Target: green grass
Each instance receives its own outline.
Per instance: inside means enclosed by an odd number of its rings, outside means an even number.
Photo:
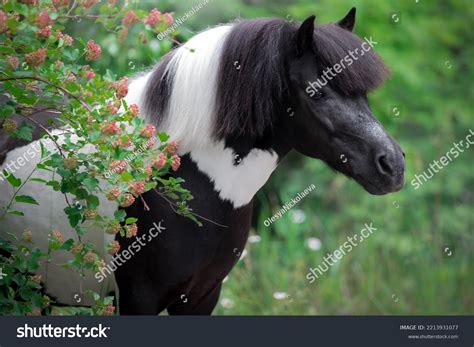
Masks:
[[[247,255],[234,269],[224,284],[221,298],[232,299],[233,307],[218,305],[215,314],[270,315],[396,314],[403,315],[470,314],[474,312],[472,289],[474,282],[473,257],[474,240],[473,233],[472,201],[462,201],[462,192],[450,192],[461,177],[452,177],[450,173],[467,168],[466,181],[472,180],[472,171],[468,170],[473,155],[468,153],[416,191],[409,183],[400,193],[379,197],[369,195],[354,182],[332,172],[321,163],[307,159],[302,162],[293,157],[279,169],[267,188],[258,196],[261,207],[257,229],[252,231],[262,237],[259,243],[247,244]],[[339,248],[348,238],[361,230],[365,222],[372,222],[377,230],[345,256],[312,284],[305,277],[310,268],[322,263],[324,255]],[[263,226],[263,221],[272,215],[267,197],[279,194],[282,204],[312,183],[316,183],[317,189],[270,227]],[[313,251],[304,245],[308,237],[318,237],[322,243],[321,250]],[[303,209],[306,216],[304,223],[295,223],[291,215],[297,209]],[[454,246],[454,255],[450,258],[442,251],[445,245]],[[280,300],[273,298],[274,292],[286,292],[290,297]],[[292,184],[275,186],[275,182],[283,182],[283,177]],[[300,170],[288,171],[288,166],[302,165]],[[447,181],[454,183],[448,188],[441,188]],[[307,180],[304,176],[320,178]]]

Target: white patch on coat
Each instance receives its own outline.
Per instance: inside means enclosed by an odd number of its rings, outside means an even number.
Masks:
[[[220,142],[204,148],[191,151],[190,155],[193,161],[195,161],[199,169],[209,177],[214,184],[214,188],[218,192],[221,199],[230,201],[236,209],[249,203],[255,194],[265,183],[277,165],[278,159],[278,155],[273,152],[264,151],[259,149],[252,149],[248,155],[237,165],[233,165],[235,153],[229,148],[224,148],[224,143]]]

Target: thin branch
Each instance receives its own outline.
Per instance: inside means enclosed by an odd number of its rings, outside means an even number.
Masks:
[[[77,4],[77,2],[78,1],[74,0],[72,5],[66,14],[67,15],[71,15],[69,14],[73,11]]]
[[[28,181],[29,179],[34,173],[37,169],[36,165],[34,168],[14,193],[11,199],[7,205],[4,209],[4,211],[0,217],[0,220],[3,219],[6,214],[12,205],[13,205],[15,198],[23,187]]]
[[[59,151],[62,157],[65,158],[61,148],[48,129],[40,123],[33,118],[29,117],[32,115],[36,113],[42,112],[43,111],[48,109],[43,109],[45,110],[40,110],[36,112],[34,112],[28,115],[20,114],[21,116],[26,118],[38,126],[46,132],[51,139],[55,144]]]
[[[26,79],[39,81],[51,86],[61,91],[65,94],[68,95],[78,101],[85,108],[90,112],[92,112],[92,109],[88,104],[78,97],[70,92],[66,89],[60,86],[43,79],[35,76],[20,76],[18,77],[12,77],[2,78],[1,77],[0,82],[6,81],[17,80],[24,80]]]
[[[48,109],[42,109],[44,110],[39,110],[28,115],[20,114],[22,116],[26,118],[38,126],[45,131],[58,149],[62,157],[65,158],[65,156],[61,148],[48,129],[38,122],[33,118],[29,117],[32,115],[36,113],[42,112]],[[63,194],[66,202],[71,208],[71,205],[66,194]]]
[[[205,217],[191,211],[188,212],[195,216],[200,218],[213,224],[221,227],[228,228],[228,226],[218,223]],[[161,193],[155,188],[153,188],[153,189],[158,196],[159,196],[169,203],[172,209],[177,213],[178,213],[173,207],[173,206],[178,207],[178,205],[170,200]]]
[[[139,196],[144,205],[144,210],[146,211],[150,211],[150,208],[142,196],[141,194],[140,196]]]
[[[32,116],[39,113],[44,112],[54,113],[57,114],[61,114],[62,112],[61,110],[54,108],[48,108],[38,109],[33,107],[29,107],[21,106],[20,109],[27,110],[34,110],[26,116]]]
[[[112,19],[116,17],[109,15],[60,15],[59,18],[78,19],[83,19],[81,18],[88,19],[102,19],[100,18],[108,19]]]

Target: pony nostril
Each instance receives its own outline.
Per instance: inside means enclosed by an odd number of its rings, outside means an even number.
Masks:
[[[376,159],[376,163],[378,171],[382,174],[391,175],[393,174],[393,171],[386,156],[387,155],[381,154],[383,155],[379,155]]]

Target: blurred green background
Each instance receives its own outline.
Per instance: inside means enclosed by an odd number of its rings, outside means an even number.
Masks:
[[[369,97],[375,114],[406,152],[407,166],[407,185],[401,192],[382,197],[371,196],[354,182],[330,170],[324,163],[306,158],[294,153],[287,158],[256,197],[255,220],[251,233],[260,237],[247,244],[246,253],[225,282],[216,314],[268,315],[395,314],[474,314],[474,264],[473,173],[473,149],[468,149],[416,191],[410,183],[415,174],[421,174],[433,160],[437,160],[474,128],[472,110],[474,72],[472,65],[474,42],[472,27],[474,7],[470,0],[433,1],[421,0],[392,1],[376,0],[239,0],[227,1],[212,0],[181,26],[176,39],[182,43],[202,29],[239,18],[274,17],[298,21],[316,13],[318,23],[334,22],[342,18],[352,6],[357,6],[356,35],[371,36],[378,42],[376,49],[391,69],[391,78],[383,87]],[[75,35],[100,41],[106,54],[94,67],[98,69],[110,69],[119,75],[132,75],[158,61],[175,43],[169,40],[150,39],[146,45],[139,42],[138,33],[131,31],[125,43],[118,42],[115,33],[94,32],[96,27],[78,22],[71,28]],[[306,278],[308,269],[322,263],[324,254],[335,250],[351,236],[359,232],[365,222],[371,222],[378,230],[311,285]],[[181,1],[138,1],[135,7],[146,10],[156,7],[163,12],[174,12],[175,18],[183,15],[200,1]],[[317,188],[288,213],[268,228],[262,222],[274,214],[283,204],[313,183]],[[446,246],[454,251],[449,257],[443,251]]]

